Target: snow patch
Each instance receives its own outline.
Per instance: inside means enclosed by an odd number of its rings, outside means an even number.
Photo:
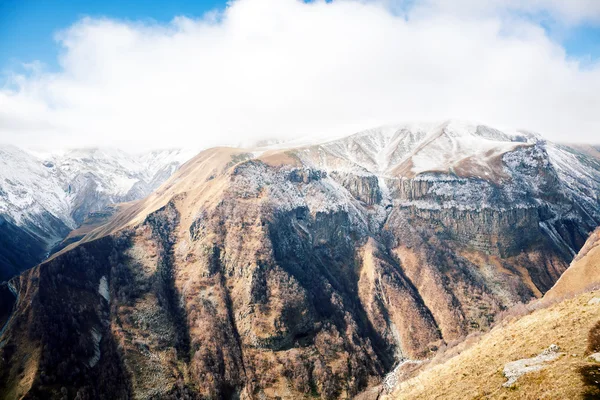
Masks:
[[[102,334],[95,328],[92,328],[91,332],[92,342],[94,349],[94,353],[90,359],[88,360],[87,364],[91,369],[98,363],[101,357],[100,343],[102,338]]]
[[[99,283],[98,292],[107,302],[110,301],[110,297],[108,284],[106,276],[102,276]]]
[[[443,128],[438,137],[427,143],[412,156],[413,173],[417,174],[429,171],[440,171],[444,172],[449,171],[462,161],[468,158],[471,163],[484,166],[489,165],[491,160],[499,155],[512,151],[518,146],[523,144],[509,141],[492,140],[475,134],[476,127],[462,124],[461,125],[449,124],[447,127]]]

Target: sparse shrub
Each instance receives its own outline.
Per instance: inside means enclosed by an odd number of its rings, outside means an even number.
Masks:
[[[576,295],[574,294],[562,297],[546,299],[548,298],[535,299],[527,303],[518,303],[514,306],[500,312],[495,317],[493,326],[495,326],[506,320],[510,320],[519,318],[541,309],[545,309],[566,299],[574,297]]]
[[[495,316],[494,323],[496,325],[503,321],[513,319],[519,318],[530,313],[531,311],[527,304],[525,304],[520,302],[511,307],[501,311]]]
[[[588,334],[588,343],[587,350],[589,353],[593,353],[600,352],[600,321],[598,321],[590,330]]]
[[[454,357],[460,354],[471,347],[475,344],[478,343],[481,337],[484,333],[480,331],[474,331],[466,335],[441,345],[433,358],[427,363],[431,366],[441,364]],[[428,364],[425,363],[420,365],[423,366]]]
[[[582,398],[586,400],[596,399],[600,398],[600,371],[597,366],[597,364],[589,364],[578,368],[578,371],[585,386],[586,386],[586,390],[583,394]]]

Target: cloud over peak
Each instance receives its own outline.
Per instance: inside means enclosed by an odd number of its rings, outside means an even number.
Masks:
[[[294,0],[237,0],[221,11],[211,12],[198,19],[176,17],[170,24],[85,18],[56,35],[62,47],[59,72],[46,72],[35,65],[25,74],[13,74],[0,94],[0,141],[24,145],[57,146],[112,145],[139,149],[168,146],[208,146],[246,141],[250,138],[312,136],[347,133],[377,125],[408,120],[438,120],[450,117],[477,120],[494,125],[534,129],[558,140],[594,141],[600,129],[600,65],[583,65],[568,57],[560,45],[552,41],[533,14],[569,24],[600,17],[598,1],[532,1],[528,10],[517,7],[520,2],[491,2],[479,10],[475,1],[459,0],[451,10],[440,0],[413,2],[408,6],[399,2],[340,1],[306,3]]]

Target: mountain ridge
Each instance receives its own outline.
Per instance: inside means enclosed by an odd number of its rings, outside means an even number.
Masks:
[[[2,336],[6,375],[0,377],[0,388],[51,397],[60,395],[54,389],[62,384],[70,395],[97,397],[103,393],[100,385],[113,384],[116,392],[142,398],[189,397],[292,398],[314,395],[324,398],[351,398],[376,383],[399,361],[428,359],[442,346],[489,327],[495,315],[517,303],[541,296],[554,285],[600,220],[600,166],[596,160],[576,150],[535,138],[531,142],[498,140],[498,132],[471,126],[453,133],[452,125],[428,132],[397,131],[397,146],[378,163],[375,157],[386,144],[374,134],[296,148],[237,149],[224,147],[205,150],[184,164],[153,193],[118,210],[107,223],[93,229],[42,264],[9,282],[20,294],[12,317],[3,317],[7,328]],[[442,149],[425,171],[398,168],[426,149]],[[466,136],[480,142],[472,153],[454,152],[467,147],[449,138]],[[21,348],[35,348],[37,364],[23,365]],[[455,168],[469,157],[479,167],[458,175]],[[44,314],[59,317],[64,330],[46,326]],[[32,381],[17,377],[18,368],[31,368]],[[29,321],[39,321],[28,335]],[[99,363],[89,363],[99,350]]]

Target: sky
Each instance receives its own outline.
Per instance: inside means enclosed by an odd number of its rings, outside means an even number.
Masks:
[[[453,0],[361,0],[303,1],[296,0],[166,1],[0,0],[0,142],[41,149],[56,149],[89,146],[109,146],[135,150],[165,147],[202,147],[249,142],[265,138],[330,137],[382,125],[411,121],[441,121],[452,118],[484,123],[499,128],[520,128],[538,132],[554,141],[600,143],[600,0]]]

